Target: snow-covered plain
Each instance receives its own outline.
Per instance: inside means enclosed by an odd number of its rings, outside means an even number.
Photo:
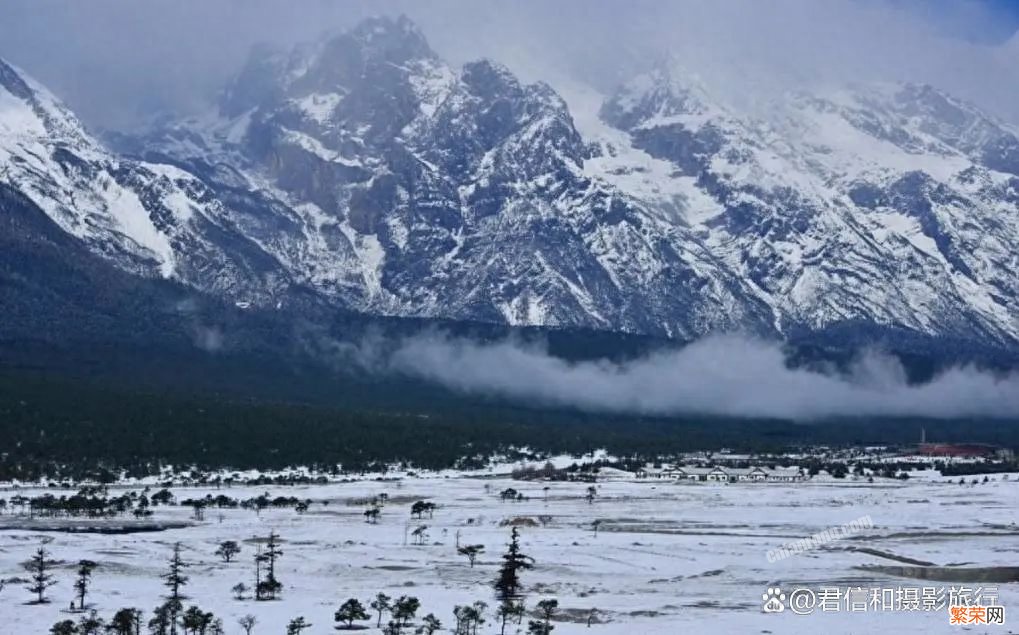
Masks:
[[[333,632],[333,611],[350,596],[367,603],[380,590],[391,596],[412,595],[422,600],[419,617],[432,611],[449,629],[454,605],[483,600],[490,606],[482,633],[497,633],[492,582],[511,530],[505,522],[528,517],[538,526],[520,526],[523,551],[535,559],[535,569],[522,573],[529,608],[545,597],[557,597],[564,620],[556,622],[555,634],[692,633],[1006,633],[1019,599],[1019,583],[994,583],[1006,612],[1006,626],[948,626],[948,612],[836,612],[803,616],[762,612],[762,593],[776,585],[788,592],[795,587],[951,587],[954,583],[895,578],[858,567],[901,563],[854,549],[865,548],[941,565],[1000,566],[1015,564],[1019,535],[1015,522],[1019,499],[1019,478],[994,475],[989,483],[961,485],[927,472],[907,482],[816,479],[809,482],[722,484],[637,480],[618,474],[597,484],[597,499],[586,501],[587,483],[513,481],[508,477],[449,473],[387,481],[370,480],[302,486],[172,487],[178,500],[221,494],[243,499],[267,493],[314,501],[303,516],[290,509],[207,509],[204,521],[194,521],[187,506],[156,506],[153,520],[186,523],[184,527],[154,532],[113,535],[18,528],[10,509],[0,519],[0,578],[9,581],[0,595],[0,633],[46,633],[55,621],[79,617],[69,612],[75,563],[84,557],[99,562],[89,600],[105,618],[126,605],[142,608],[149,618],[164,591],[160,578],[174,542],[181,541],[189,567],[186,606],[194,603],[224,619],[227,633],[242,633],[236,618],[251,613],[259,619],[254,634],[283,634],[290,619],[301,615],[314,625],[304,635]],[[234,600],[230,589],[240,581],[252,586],[255,544],[272,530],[281,534],[283,554],[276,571],[285,588],[279,601]],[[42,543],[61,562],[49,605],[28,605],[31,596],[14,578],[26,578],[19,565]],[[867,515],[875,525],[856,537],[769,564],[767,550]],[[376,526],[364,521],[365,499],[385,493],[389,496]],[[240,541],[243,551],[235,561],[225,565],[213,552],[224,539]],[[474,569],[454,550],[458,535],[460,543],[486,545]],[[433,518],[411,519],[410,505],[420,499],[438,504]],[[36,495],[49,489],[0,487],[0,498]],[[501,502],[498,493],[511,486],[529,498],[519,502]],[[410,533],[419,525],[429,526],[424,546],[415,545]],[[110,488],[113,495],[141,486],[123,485]],[[596,608],[596,623],[588,628],[586,618]],[[123,524],[124,519],[90,522]]]

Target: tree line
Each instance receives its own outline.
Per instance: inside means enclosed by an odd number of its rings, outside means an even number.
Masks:
[[[78,619],[63,619],[50,626],[49,635],[141,635],[143,629],[150,635],[224,635],[226,629],[222,618],[192,602],[186,592],[191,579],[188,572],[192,565],[186,558],[183,544],[178,542],[173,545],[160,579],[165,591],[159,603],[148,613],[135,607],[123,607],[107,616],[102,615],[87,602],[94,573],[103,569],[99,563],[89,560],[79,560],[72,586],[76,595],[68,610],[79,614]],[[535,566],[535,560],[523,552],[518,528],[513,527],[497,573],[492,583],[496,605],[492,613],[484,600],[452,607],[451,629],[454,635],[477,635],[483,625],[494,619],[501,635],[512,625],[521,626],[528,614],[522,574]],[[384,635],[432,635],[443,628],[443,622],[433,613],[421,614],[421,602],[412,595],[393,597],[381,592],[365,603],[353,596],[340,603],[333,614],[334,629],[355,630],[360,622],[373,621]],[[262,603],[281,600],[284,584],[277,576],[277,562],[284,556],[279,535],[271,531],[252,557],[254,577],[253,599]],[[26,586],[33,604],[49,604],[49,590],[58,583],[53,572],[60,564],[43,545],[22,565],[29,576]],[[536,603],[526,626],[527,635],[550,635],[555,627],[553,623],[558,609],[558,600],[544,597]],[[223,541],[214,553],[227,563],[243,551],[237,541]],[[299,635],[314,625],[303,616],[296,616],[288,622],[286,635]],[[237,625],[248,635],[256,632],[259,620],[251,613],[237,619]],[[472,568],[475,556],[483,550],[483,545],[465,545],[458,550],[469,555]],[[248,589],[242,582],[232,589],[236,599],[243,600]]]

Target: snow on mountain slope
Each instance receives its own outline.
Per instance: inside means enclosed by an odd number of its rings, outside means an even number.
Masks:
[[[167,237],[157,229],[135,193],[119,184],[112,174],[120,167],[92,143],[75,118],[43,88],[24,78],[13,68],[0,61],[0,151],[0,168],[5,180],[19,187],[66,231],[91,243],[100,244],[119,258],[135,261],[138,266],[156,266],[164,276],[172,276],[175,266],[175,257]],[[89,187],[81,187],[86,180]]]
[[[224,94],[218,111],[200,121],[168,122],[140,138],[118,138],[117,145],[138,159],[121,159],[97,145],[65,110],[38,88],[18,89],[14,70],[4,74],[2,154],[9,178],[73,233],[124,266],[255,304],[274,305],[294,286],[311,289],[335,304],[375,313],[551,326],[578,326],[690,338],[721,329],[790,336],[861,327],[1011,347],[1019,342],[1019,142],[1014,129],[931,87],[907,85],[854,87],[784,95],[748,111],[727,103],[687,75],[662,67],[634,79],[607,98],[581,85],[524,84],[500,64],[485,59],[453,69],[433,52],[421,32],[408,19],[373,18],[344,33],[286,51],[258,49]]]
[[[30,198],[64,230],[84,241],[91,249],[125,269],[141,275],[172,278],[200,289],[239,300],[259,299],[268,302],[285,288],[287,275],[271,255],[258,245],[258,229],[269,223],[279,228],[293,212],[283,205],[274,206],[279,218],[245,217],[242,192],[231,197],[211,190],[200,178],[172,165],[126,160],[108,151],[86,132],[77,119],[46,90],[0,60],[0,177]],[[282,241],[286,232],[278,232],[269,240]],[[271,204],[257,199],[262,208]]]
[[[1014,341],[1019,333],[1015,242],[1019,237],[1018,182],[1013,154],[1019,146],[1014,130],[931,88],[923,86],[870,87],[835,91],[828,95],[788,95],[753,114],[736,112],[666,71],[659,70],[624,87],[602,106],[602,119],[625,133],[633,147],[674,166],[671,182],[685,186],[684,199],[694,201],[708,199],[718,204],[691,206],[683,217],[730,269],[753,284],[757,296],[776,310],[782,331],[797,328],[822,329],[841,322],[861,321],[941,335],[988,337],[997,341]],[[646,160],[613,167],[611,176],[618,187],[646,197],[641,187],[629,188],[628,175],[646,170]]]
[[[257,51],[224,96],[220,118],[198,130],[165,132],[145,144],[189,166],[211,161],[229,165],[296,209],[314,210],[315,222],[306,224],[307,246],[341,244],[352,256],[339,258],[327,250],[273,251],[296,279],[365,311],[538,325],[585,326],[692,337],[715,328],[771,331],[771,316],[689,231],[647,204],[584,172],[591,151],[576,129],[566,103],[547,84],[524,85],[506,68],[485,59],[454,70],[437,57],[415,26],[405,19],[370,19],[349,32],[287,52]],[[358,289],[330,284],[326,272],[361,283]]]

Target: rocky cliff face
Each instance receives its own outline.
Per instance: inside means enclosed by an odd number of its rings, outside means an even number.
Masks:
[[[143,275],[166,276],[242,303],[277,307],[295,289],[308,290],[337,305],[375,313],[503,322],[516,325],[579,326],[691,338],[710,331],[735,329],[782,336],[860,327],[1015,347],[1019,335],[1019,142],[1013,129],[930,87],[909,85],[854,88],[784,96],[750,113],[733,107],[675,69],[659,67],[604,98],[595,116],[578,117],[576,105],[545,84],[524,84],[505,68],[485,59],[452,69],[431,50],[422,34],[407,19],[376,18],[341,35],[286,52],[258,50],[225,93],[217,115],[202,121],[178,122],[116,145],[135,158],[126,159],[100,147],[54,99],[10,67],[0,66],[0,163],[7,180],[40,205],[59,225],[123,267]]]
[[[674,167],[685,187],[686,200],[710,200],[718,205],[687,205],[682,214],[710,248],[773,309],[778,329],[818,329],[849,321],[896,326],[929,334],[975,335],[1000,340],[1017,337],[1016,277],[1010,273],[1017,263],[1015,245],[1019,209],[1015,195],[1019,190],[1014,157],[1018,142],[1014,131],[928,86],[886,86],[834,91],[827,95],[791,95],[750,117],[709,101],[702,92],[659,74],[638,80],[608,100],[601,111],[603,119],[626,132],[633,147]]]
[[[211,188],[203,179],[172,165],[125,159],[103,148],[52,95],[8,65],[0,62],[0,172],[3,182],[40,207],[64,231],[80,240],[92,251],[114,262],[123,269],[142,276],[172,278],[217,295],[252,298],[267,304],[286,289],[288,275],[275,258],[257,243],[263,235],[284,242],[287,228],[279,225],[292,211],[261,196]],[[271,209],[276,218],[247,203],[251,199]]]

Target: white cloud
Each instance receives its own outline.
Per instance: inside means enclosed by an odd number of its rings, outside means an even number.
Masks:
[[[708,337],[679,350],[660,351],[646,357],[622,363],[599,361],[569,362],[553,357],[539,347],[508,341],[485,344],[435,335],[410,338],[400,345],[383,368],[436,382],[458,392],[499,396],[529,403],[576,407],[584,410],[663,415],[690,414],[783,418],[801,420],[862,416],[915,416],[945,418],[976,416],[1019,418],[1019,374],[1001,376],[967,367],[950,368],[925,384],[911,385],[901,364],[892,357],[874,352],[863,354],[847,372],[787,367],[782,349],[776,344],[732,335]]]
[[[0,0],[0,52],[49,84],[92,124],[121,125],[163,107],[193,109],[206,100],[235,72],[255,41],[290,44],[347,28],[367,15],[405,13],[417,21],[438,52],[455,63],[488,55],[530,78],[572,76],[607,89],[669,50],[715,86],[740,94],[819,81],[910,80],[934,84],[1019,123],[1019,45],[978,44],[954,35],[992,31],[997,14],[973,2],[929,3],[918,0],[776,0],[672,1],[518,0],[514,2],[439,0],[352,0],[341,2],[306,0],[296,10],[290,0],[213,0],[182,5],[176,0],[95,0],[88,2]]]

